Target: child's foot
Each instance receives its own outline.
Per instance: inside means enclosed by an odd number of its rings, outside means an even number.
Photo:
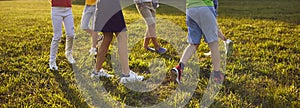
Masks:
[[[71,52],[66,52],[65,54],[67,59],[70,64],[74,64],[76,62],[73,57]]]
[[[157,50],[156,51],[157,53],[162,54],[166,53],[167,49],[162,47],[161,47]]]
[[[136,72],[131,71],[130,70],[129,75],[123,75],[123,73],[120,80],[121,81],[119,82],[124,84],[130,82],[141,81],[145,78],[142,76],[140,76],[135,73]]]
[[[105,72],[106,71],[102,69],[98,72],[97,73],[94,69],[91,74],[91,78],[96,77],[98,78],[104,76],[102,77],[106,77],[109,78],[115,76],[110,74],[109,74]]]
[[[228,40],[224,41],[225,47],[226,52],[225,52],[227,56],[231,56],[233,52],[233,42],[231,40],[227,39]]]
[[[171,68],[171,72],[172,72],[176,74],[176,80],[179,85],[180,83],[183,70],[184,67],[182,63],[181,63],[175,67],[172,69]]]
[[[49,61],[49,64],[50,70],[58,70],[58,68],[56,62],[57,61]]]
[[[214,82],[218,83],[216,84],[221,84],[224,80],[224,78],[225,74],[220,71],[213,71],[212,74],[213,74],[213,78]]]
[[[90,54],[91,55],[97,55],[97,48],[92,48],[89,50]]]
[[[210,56],[211,55],[211,51],[208,52],[203,54],[206,56]]]

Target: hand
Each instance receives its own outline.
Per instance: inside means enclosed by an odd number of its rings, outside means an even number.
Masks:
[[[159,7],[159,3],[153,3],[152,1],[152,4],[154,8],[155,9]]]

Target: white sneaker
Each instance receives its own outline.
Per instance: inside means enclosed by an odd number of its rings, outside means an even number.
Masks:
[[[97,55],[97,49],[96,48],[92,48],[89,50],[90,54],[91,55]]]
[[[210,56],[211,55],[211,51],[208,52],[203,54],[206,56]]]
[[[135,72],[131,71],[130,70],[129,75],[128,77],[123,77],[125,76],[121,77],[120,82],[125,84],[125,83],[138,81],[142,81],[144,77],[142,76],[138,76]]]
[[[49,61],[49,64],[50,70],[58,70],[58,68],[56,62],[57,61]]]
[[[233,49],[233,42],[231,40],[227,39],[228,40],[224,41],[225,47],[225,52],[227,56],[228,56],[232,55]]]
[[[98,72],[94,72],[96,71],[94,69],[91,75],[91,78],[96,77],[98,78],[102,76],[109,78],[114,76],[115,75],[111,75],[105,72],[106,71],[102,69]]]
[[[73,57],[72,54],[73,53],[67,52],[65,54],[67,59],[69,63],[74,64],[76,62]]]

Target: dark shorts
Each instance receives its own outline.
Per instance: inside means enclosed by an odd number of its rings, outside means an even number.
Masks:
[[[95,18],[94,31],[99,32],[119,32],[126,31],[126,26],[123,14],[121,8],[120,1],[118,0],[98,0],[96,7],[96,13]]]

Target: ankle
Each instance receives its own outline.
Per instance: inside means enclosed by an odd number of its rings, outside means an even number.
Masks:
[[[150,46],[145,46],[144,44],[144,49],[148,49],[149,47]]]
[[[180,62],[179,65],[182,69],[183,71],[184,67],[184,63],[182,62]]]

